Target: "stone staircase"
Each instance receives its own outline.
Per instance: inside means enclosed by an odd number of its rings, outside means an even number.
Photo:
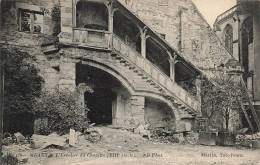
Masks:
[[[155,91],[160,92],[167,99],[171,101],[175,106],[191,115],[191,116],[195,116],[198,112],[198,101],[192,96],[174,82],[172,80],[149,61],[145,59],[137,52],[125,43],[120,38],[113,34],[113,44],[111,56],[120,63],[121,63],[130,70],[134,72],[143,79],[150,85],[154,87]]]
[[[119,63],[124,67],[126,67],[134,73],[136,74],[149,85],[148,88],[153,87],[153,91],[159,94],[169,100],[177,107],[186,112],[188,112],[184,114],[191,114],[186,117],[188,118],[193,116],[200,112],[200,103],[197,98],[196,98],[190,94],[175,82],[152,63],[135,50],[128,45],[124,41],[114,34],[106,31],[102,31],[90,29],[84,29],[74,28],[74,35],[72,43],[63,41],[61,37],[60,42],[64,45],[71,45],[91,50],[98,50],[106,52],[110,52],[111,57]],[[88,35],[93,32],[93,34],[98,34],[97,36],[93,35],[90,36]],[[100,48],[100,42],[104,43]]]

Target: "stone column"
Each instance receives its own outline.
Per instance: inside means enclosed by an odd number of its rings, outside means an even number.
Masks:
[[[169,56],[170,70],[170,79],[173,81],[175,81],[175,64],[177,56],[175,52],[174,53],[172,57],[172,53],[168,51],[167,52]]]
[[[196,87],[196,97],[198,100],[199,102],[198,107],[197,111],[198,109],[197,116],[201,117],[199,116],[202,116],[201,107],[201,99],[202,101],[201,96],[201,90],[202,84],[201,86],[201,81],[200,77],[197,77],[195,81]]]
[[[108,26],[108,31],[112,33],[113,33],[113,19],[114,15],[113,2],[111,2],[107,5],[108,11],[108,18],[109,16],[108,21],[109,25]]]
[[[72,62],[61,62],[60,65],[60,74],[59,87],[59,91],[65,90],[74,91],[76,87],[76,64]]]
[[[116,100],[112,103],[113,105],[112,109],[113,113],[112,111],[113,115],[112,124],[115,125],[120,125],[124,124],[122,122],[122,120],[124,116],[124,107],[123,100],[121,95],[117,95]]]
[[[73,5],[74,7],[73,3],[75,3],[71,0],[63,0],[60,2],[61,6],[60,8],[61,12],[61,20],[60,24],[61,30],[60,34],[57,36],[59,37],[59,41],[65,43],[72,43],[73,33],[73,22],[75,17],[73,17],[73,10],[74,12]]]
[[[112,46],[113,42],[113,37],[112,35],[114,30],[113,21],[114,13],[116,9],[114,9],[112,0],[111,3],[110,1],[108,5],[107,3],[108,13],[108,30],[110,33],[109,40],[110,44],[108,45]]]
[[[124,120],[124,125],[129,126],[136,126],[145,124],[144,115],[145,98],[142,96],[130,96],[126,101],[125,107]]]
[[[253,29],[254,43],[253,41],[254,47],[253,45],[254,51],[254,75],[253,79],[254,87],[254,100],[260,100],[260,67],[259,63],[260,59],[260,18],[260,2],[258,2],[258,5],[256,9],[255,10],[253,17]]]
[[[146,57],[146,39],[147,27],[144,27],[141,31],[140,29],[141,36],[140,34],[141,40],[141,54],[145,59]]]

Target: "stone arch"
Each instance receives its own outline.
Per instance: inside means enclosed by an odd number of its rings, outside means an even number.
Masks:
[[[173,112],[176,121],[180,120],[179,111],[178,113],[178,108],[174,106],[172,102],[161,95],[157,93],[154,93],[150,91],[145,91],[135,90],[134,88],[128,80],[121,74],[115,69],[108,66],[103,63],[98,62],[93,60],[89,60],[85,59],[86,60],[82,61],[82,64],[88,65],[102,70],[106,72],[116,78],[128,91],[132,96],[139,96],[147,98],[147,97],[151,98],[156,99],[164,103],[169,107],[170,107]]]

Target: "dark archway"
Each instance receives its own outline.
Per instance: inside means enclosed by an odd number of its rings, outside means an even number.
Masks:
[[[84,83],[89,86],[93,88],[94,93],[85,93],[84,96],[85,106],[90,110],[87,114],[87,116],[90,120],[90,122],[98,125],[103,124],[115,124],[115,118],[119,118],[124,116],[115,116],[118,114],[124,114],[124,102],[124,98],[129,98],[130,94],[126,88],[122,84],[119,80],[104,70],[91,66],[79,63],[76,66],[76,84]],[[122,97],[123,99],[117,99]]]
[[[108,12],[107,8],[105,4],[92,2],[84,1],[83,2],[82,0],[78,2],[76,6],[76,27],[81,28],[85,28],[99,30],[103,30],[107,31],[108,29]]]

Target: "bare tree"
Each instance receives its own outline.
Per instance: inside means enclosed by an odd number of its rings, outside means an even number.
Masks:
[[[210,125],[214,125],[213,118],[213,117],[217,117],[219,115],[224,118],[225,126],[225,131],[228,132],[229,130],[229,123],[230,119],[240,114],[237,112],[240,110],[239,107],[238,98],[242,98],[242,91],[240,83],[236,80],[237,76],[231,76],[222,72],[219,73],[214,80],[214,84],[208,82],[203,84],[202,91],[202,103],[203,115],[208,118],[209,124]]]

